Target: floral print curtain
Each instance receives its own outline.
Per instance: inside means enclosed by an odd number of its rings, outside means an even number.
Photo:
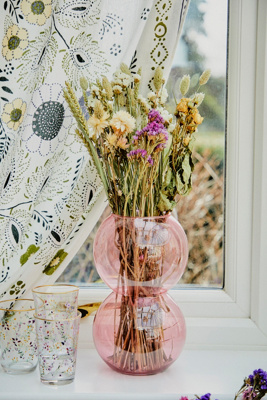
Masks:
[[[66,79],[78,90],[80,77],[84,76],[93,81],[105,74],[109,78],[122,61],[129,65],[131,71],[136,72],[142,65],[143,91],[147,92],[155,68],[161,65],[167,77],[190,0],[2,0],[0,7],[1,54],[0,59],[0,166],[1,170],[0,177],[0,298],[19,298],[36,285],[53,283],[65,268],[97,221],[105,206],[105,200],[99,178],[83,145],[75,133],[75,123],[62,95]]]

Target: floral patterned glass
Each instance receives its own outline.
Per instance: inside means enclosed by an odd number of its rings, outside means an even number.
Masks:
[[[66,312],[62,312],[61,318],[56,320],[46,319],[36,316],[36,328],[38,351],[39,366],[41,382],[45,384],[56,385],[62,385],[70,383],[74,380],[75,374],[78,338],[81,313],[76,311],[76,317],[68,318],[68,314]],[[57,317],[60,317],[59,312]]]
[[[76,317],[77,313],[78,303],[78,297],[79,287],[72,285],[45,285],[36,287],[32,290],[35,304],[36,315],[43,318],[54,319],[59,319],[62,317],[62,313],[66,313],[68,318]]]
[[[35,327],[34,308],[34,304],[33,300],[25,300],[13,300],[0,301],[0,330],[1,364],[5,372],[12,374],[18,374],[31,372],[36,368],[37,362],[37,351]]]

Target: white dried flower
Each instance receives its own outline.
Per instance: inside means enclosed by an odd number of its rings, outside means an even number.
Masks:
[[[152,102],[155,102],[157,97],[155,93],[152,91],[153,92],[149,92],[147,96],[148,100]]]
[[[160,96],[159,99],[160,104],[165,104],[166,101],[168,97],[168,93],[166,89],[167,88],[162,88],[160,92]]]
[[[92,85],[91,88],[91,93],[96,96],[99,96],[100,92],[98,87],[96,85]]]
[[[180,91],[183,97],[184,96],[185,96],[189,89],[190,83],[190,76],[188,75],[184,75],[180,83]]]
[[[161,115],[166,122],[170,124],[173,120],[173,115],[168,112],[165,108],[161,107],[158,108],[160,109],[158,109]]]
[[[121,94],[122,93],[122,89],[120,85],[115,85],[114,84],[113,89],[114,94]]]
[[[175,124],[171,123],[171,125],[170,123],[167,129],[169,133],[172,133],[173,132],[175,128]]]
[[[127,134],[133,131],[135,127],[136,123],[136,121],[134,117],[133,117],[127,112],[123,110],[120,110],[114,114],[110,122],[111,127],[115,130],[118,131],[123,134],[125,133]]]
[[[138,74],[135,74],[134,77],[134,82],[136,83],[140,82],[141,78],[142,77]]]
[[[120,70],[119,70],[114,73],[114,78],[115,78],[113,82],[116,85],[120,85],[126,87],[128,87],[132,82],[133,84],[134,79],[133,77],[129,75],[124,73]]]
[[[141,95],[138,95],[138,101],[141,105],[142,106],[147,110],[151,109],[150,108],[150,106],[146,98]]]
[[[193,100],[197,108],[198,107],[199,107],[203,101],[205,96],[205,94],[203,93],[197,93],[193,96]]]
[[[96,100],[91,94],[88,98],[87,102],[88,102],[89,107],[93,107],[94,109]]]

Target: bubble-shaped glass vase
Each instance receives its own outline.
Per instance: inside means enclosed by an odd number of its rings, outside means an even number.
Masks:
[[[179,308],[165,292],[171,288],[177,283],[185,269],[188,257],[188,244],[184,230],[175,218],[170,215],[140,218],[126,217],[111,214],[101,225],[96,235],[94,243],[94,255],[97,272],[113,292],[104,302],[98,311],[94,321],[93,332],[96,348],[103,360],[112,368],[125,374],[140,375],[154,374],[162,371],[174,362],[182,350],[185,340],[185,324],[183,316]]]
[[[163,293],[172,288],[178,281],[182,275],[186,266],[188,258],[188,245],[186,236],[184,230],[176,219],[169,214],[164,216],[140,218],[126,217],[111,214],[100,226],[94,241],[94,257],[98,273],[106,284],[115,292],[121,294],[127,294],[138,285],[140,293],[144,295],[158,294]]]
[[[95,317],[93,328],[93,333],[95,345],[99,354],[106,363],[113,369],[124,374],[137,375],[149,375],[164,371],[167,368],[175,361],[182,351],[185,342],[186,334],[186,327],[184,318],[182,312],[168,294],[164,294],[147,297],[137,297],[133,303],[131,297],[117,294],[112,292],[102,304]]]

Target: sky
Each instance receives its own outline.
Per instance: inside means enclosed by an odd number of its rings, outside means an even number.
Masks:
[[[226,74],[226,51],[227,29],[227,0],[206,0],[206,4],[202,4],[202,11],[205,11],[205,15],[204,22],[207,34],[207,37],[196,33],[193,37],[198,44],[200,52],[206,56],[206,63],[205,68],[211,68],[213,76],[221,76]],[[174,60],[174,65],[185,65],[183,44],[179,42],[177,50]]]

